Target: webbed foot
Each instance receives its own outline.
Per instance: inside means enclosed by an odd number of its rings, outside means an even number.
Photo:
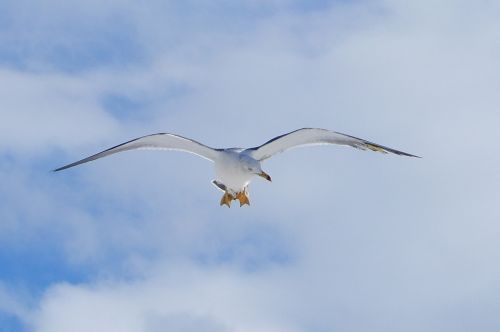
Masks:
[[[221,207],[222,205],[226,205],[230,208],[232,200],[236,199],[233,196],[227,192],[225,192],[221,199],[220,203]]]
[[[240,207],[246,204],[246,205],[250,205],[249,198],[247,193],[245,189],[244,191],[238,193],[236,197],[236,199],[238,199],[240,203]]]

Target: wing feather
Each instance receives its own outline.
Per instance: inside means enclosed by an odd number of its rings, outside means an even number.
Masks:
[[[195,154],[211,161],[215,160],[219,152],[215,149],[209,147],[198,142],[178,135],[167,133],[158,133],[137,138],[110,148],[81,160],[75,162],[56,169],[54,171],[59,171],[85,163],[120,152],[138,149],[155,149],[178,150]]]
[[[317,128],[303,128],[278,136],[259,146],[254,148],[248,149],[252,157],[261,161],[269,158],[274,155],[296,147],[331,144],[345,145],[364,150],[371,149],[369,150],[385,153],[390,153],[412,157],[420,157],[384,146],[362,139],[352,136],[329,130]]]

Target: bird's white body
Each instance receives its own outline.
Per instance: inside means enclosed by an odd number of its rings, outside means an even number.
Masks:
[[[227,149],[220,151],[219,156],[214,161],[216,181],[225,185],[228,192],[234,196],[238,193],[243,191],[249,184],[254,176],[261,172],[260,162],[251,157],[246,150],[235,148],[233,149]]]
[[[261,162],[276,154],[295,147],[316,145],[333,144],[346,145],[363,150],[369,149],[373,151],[416,157],[416,156],[348,135],[328,130],[316,128],[302,128],[286,134],[278,136],[257,147],[245,149],[240,148],[214,149],[198,142],[175,134],[162,133],[145,136],[129,141],[55,170],[59,171],[119,152],[136,149],[156,149],[179,150],[195,154],[208,160],[214,162],[216,178],[213,183],[225,193],[220,204],[230,206],[232,200],[238,199],[241,205],[249,204],[247,188],[253,177],[257,175],[271,181],[271,177],[261,169]]]

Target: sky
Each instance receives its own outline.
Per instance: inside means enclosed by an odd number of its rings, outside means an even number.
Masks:
[[[0,1],[0,331],[121,331],[293,332],[310,331],[500,331],[500,236],[498,126],[500,122],[500,4],[496,1],[435,0],[309,1],[290,0],[108,1]],[[333,146],[298,149],[273,157],[262,166],[273,178],[272,184],[257,178],[250,186],[251,207],[219,207],[221,193],[210,183],[215,175],[210,162],[181,152],[132,151],[54,174],[50,170],[133,138],[157,132],[171,132],[195,139],[213,147],[253,147],[283,133],[303,127],[321,127],[341,132],[424,157],[416,159]]]

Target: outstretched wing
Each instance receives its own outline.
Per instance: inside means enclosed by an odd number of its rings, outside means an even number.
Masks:
[[[53,171],[60,171],[75,166],[88,162],[120,152],[137,149],[156,149],[179,150],[195,154],[211,161],[214,161],[218,153],[218,151],[193,140],[177,135],[166,133],[159,133],[141,137],[121,144],[108,149],[83,159],[56,169]]]
[[[258,160],[264,160],[274,155],[295,147],[331,144],[347,145],[356,148],[364,150],[371,149],[369,150],[385,153],[394,153],[394,154],[421,158],[414,155],[390,148],[352,136],[328,130],[317,128],[302,128],[274,138],[260,146],[248,149],[252,157]]]

